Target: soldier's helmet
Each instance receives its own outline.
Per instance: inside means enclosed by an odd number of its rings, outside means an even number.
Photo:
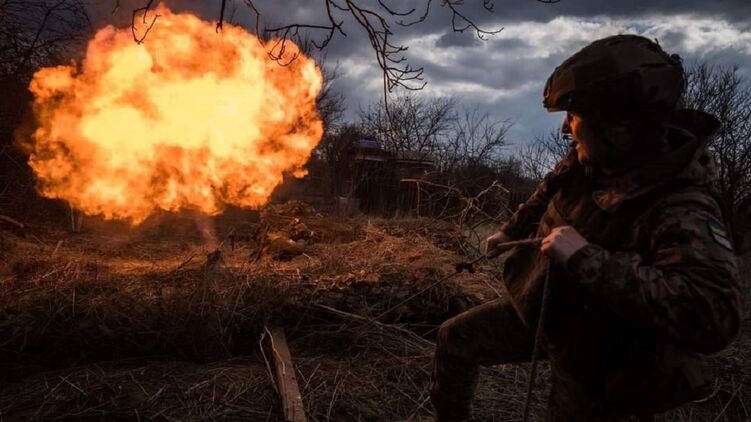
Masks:
[[[598,118],[643,118],[659,121],[665,120],[678,102],[685,87],[685,75],[680,56],[667,54],[657,43],[644,37],[633,35],[617,35],[595,41],[583,48],[558,66],[548,79],[544,92],[544,105],[548,111],[577,111]]]

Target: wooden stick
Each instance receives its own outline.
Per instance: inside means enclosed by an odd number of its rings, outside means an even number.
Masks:
[[[285,420],[289,422],[307,422],[307,420],[301,394],[299,389],[291,356],[284,331],[281,327],[272,327],[270,331],[271,333],[271,347],[272,347],[276,371],[276,380],[281,398]]]
[[[21,229],[25,228],[24,224],[10,217],[3,215],[0,214],[0,221],[6,222],[16,226]]]
[[[514,247],[524,245],[537,245],[541,243],[543,239],[542,237],[536,237],[538,238],[533,238],[511,241],[496,244],[491,251],[489,251],[486,255],[479,257],[471,262],[476,263],[483,259],[488,258],[494,258],[498,256],[504,252]]]

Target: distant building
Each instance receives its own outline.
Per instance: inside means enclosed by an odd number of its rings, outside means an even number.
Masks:
[[[402,151],[394,155],[399,179],[412,178],[420,178],[424,176],[435,169],[435,161],[432,155],[423,152],[415,151]]]
[[[423,177],[435,168],[435,161],[433,157],[427,154],[416,151],[407,151],[393,152],[385,150],[377,139],[359,139],[351,151],[352,165],[344,183],[345,187],[344,192],[349,192],[350,197],[354,198],[358,201],[360,210],[366,212],[390,214],[412,210],[416,192],[414,185],[400,183],[401,179],[419,178]]]

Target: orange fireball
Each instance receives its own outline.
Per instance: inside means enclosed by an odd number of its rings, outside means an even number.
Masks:
[[[38,126],[32,137],[29,163],[39,179],[39,190],[44,196],[63,199],[87,214],[140,222],[158,209],[173,211],[191,209],[214,215],[228,204],[244,207],[257,207],[265,204],[275,187],[282,182],[284,172],[304,173],[304,166],[323,133],[323,125],[316,109],[316,98],[322,86],[321,72],[312,59],[301,54],[285,67],[270,59],[267,53],[277,41],[263,42],[239,27],[228,25],[217,35],[214,24],[187,13],[173,13],[162,5],[155,11],[160,17],[142,45],[134,42],[130,29],[117,29],[111,26],[101,29],[90,42],[82,66],[61,66],[39,70],[30,84]],[[299,53],[298,47],[288,41],[285,52],[288,57]]]

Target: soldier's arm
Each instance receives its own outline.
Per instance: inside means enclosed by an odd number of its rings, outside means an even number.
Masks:
[[[504,233],[512,239],[519,239],[527,237],[533,232],[546,210],[550,200],[557,190],[557,187],[566,173],[570,171],[571,167],[577,164],[576,157],[576,151],[573,148],[562,160],[558,162],[554,169],[545,176],[529,199],[518,207],[517,211],[501,226],[500,231]]]
[[[727,235],[723,235],[719,208],[714,200],[705,195],[695,196],[688,200],[657,208],[649,225],[652,231],[652,252],[647,257],[631,252],[610,252],[595,244],[590,244],[577,251],[567,263],[567,269],[582,280],[591,292],[591,300],[598,300],[621,317],[657,335],[666,337],[677,345],[702,353],[716,352],[728,345],[737,335],[742,317],[741,297],[736,278],[736,262]]]

